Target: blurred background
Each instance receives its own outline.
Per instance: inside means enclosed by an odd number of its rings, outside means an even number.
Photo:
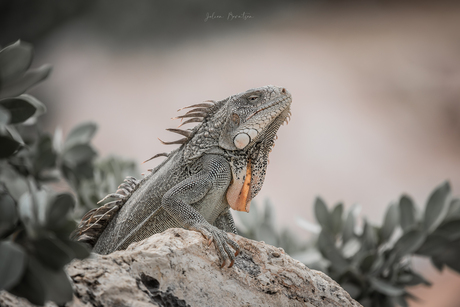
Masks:
[[[135,159],[139,163],[159,152],[170,151],[156,139],[175,140],[175,136],[163,129],[179,125],[170,120],[181,107],[209,99],[219,100],[251,88],[271,84],[285,87],[293,94],[292,121],[280,129],[264,186],[256,200],[270,199],[275,207],[279,226],[288,226],[301,236],[307,237],[307,233],[294,225],[297,215],[314,222],[312,204],[318,194],[331,205],[342,200],[347,208],[357,203],[363,206],[360,214],[381,225],[386,206],[404,193],[410,194],[421,207],[434,187],[448,179],[455,195],[460,195],[460,5],[453,1],[251,1],[218,2],[207,0],[190,1],[122,0],[0,0],[0,45],[4,46],[18,39],[33,43],[36,51],[34,66],[49,63],[55,67],[50,78],[32,93],[46,104],[49,111],[44,118],[44,129],[53,132],[58,126],[66,133],[77,124],[89,120],[97,122],[100,127],[94,142],[101,156],[112,154]],[[410,292],[422,298],[422,302],[411,302],[411,306],[460,306],[460,276],[446,268],[442,274],[435,272],[429,263],[420,260],[417,265],[434,284],[432,288],[416,287]],[[160,163],[159,159],[141,166],[142,173]]]

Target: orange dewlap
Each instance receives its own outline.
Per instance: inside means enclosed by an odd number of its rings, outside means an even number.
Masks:
[[[228,203],[233,210],[240,211],[244,211],[249,212],[249,202],[248,198],[250,190],[252,169],[251,164],[251,160],[249,160],[246,167],[246,175],[244,178],[244,182],[242,179],[236,180],[234,179],[232,183],[228,189],[226,194]]]

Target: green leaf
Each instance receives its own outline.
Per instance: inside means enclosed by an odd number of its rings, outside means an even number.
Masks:
[[[400,307],[407,307],[409,306],[405,298],[403,297],[405,296],[395,296],[397,297],[392,297],[393,303]]]
[[[445,237],[435,232],[435,233],[431,234],[427,237],[425,241],[416,252],[416,254],[427,256],[434,256],[438,254],[443,252],[444,247],[452,243]]]
[[[36,153],[34,157],[33,166],[35,175],[37,175],[44,170],[52,168],[56,165],[57,154],[54,152],[52,144],[51,135],[43,135],[38,141],[36,147]]]
[[[438,271],[442,272],[443,271],[444,263],[435,256],[432,256],[430,260],[434,267],[438,269]]]
[[[448,211],[446,215],[445,220],[460,219],[460,199],[456,198],[458,199],[453,199],[450,204]]]
[[[390,239],[390,238],[399,222],[399,208],[394,204],[393,204],[389,206],[385,215],[384,221],[379,233],[380,235],[381,242],[385,242]]]
[[[20,148],[21,144],[11,138],[7,136],[0,135],[0,159],[8,158],[12,155]]]
[[[460,219],[456,220],[452,220],[438,227],[433,234],[437,234],[442,236],[452,241],[455,240],[460,239]]]
[[[90,251],[87,247],[87,245],[80,242],[73,241],[69,240],[63,240],[62,243],[64,244],[72,250],[75,255],[75,258],[80,259],[84,259],[90,256]]]
[[[40,274],[36,272],[36,265],[31,264],[31,257],[30,257],[25,271],[23,277],[17,285],[8,292],[19,297],[23,297],[29,300],[33,304],[42,306],[45,303],[46,295],[44,283],[40,277]]]
[[[331,267],[340,274],[346,271],[349,265],[347,260],[343,257],[339,250],[336,248],[334,240],[331,237],[329,233],[324,230],[322,230],[318,238],[317,244],[318,248],[325,258],[331,262]]]
[[[374,262],[376,261],[378,257],[377,255],[373,253],[369,253],[363,258],[359,266],[361,272],[365,273],[365,274],[369,272],[373,267]]]
[[[328,211],[327,207],[323,201],[320,197],[317,197],[315,201],[314,208],[315,216],[318,222],[322,227],[322,229],[327,231],[332,234],[332,224],[331,226],[332,221],[331,217]]]
[[[374,277],[371,277],[369,280],[373,288],[377,291],[383,294],[390,296],[399,296],[404,294],[405,293],[404,288],[403,288],[393,285],[387,281]]]
[[[24,93],[30,88],[48,77],[51,71],[51,65],[44,65],[36,69],[27,71],[22,77],[14,81],[4,85],[0,90],[0,99],[10,97],[14,97]]]
[[[33,96],[27,94],[23,94],[19,96],[18,97],[23,99],[27,101],[35,107],[36,111],[33,116],[35,118],[40,116],[46,113],[47,109],[45,105]]]
[[[400,218],[400,223],[402,228],[404,232],[408,232],[409,230],[413,229],[416,223],[416,209],[414,206],[413,202],[409,196],[403,195],[400,200],[399,204]]]
[[[81,163],[83,163],[91,160],[96,157],[97,154],[91,146],[86,144],[81,144],[72,147],[64,152],[63,157],[64,160],[69,164],[75,166]]]
[[[52,228],[61,226],[66,222],[68,213],[74,208],[75,204],[75,200],[71,195],[67,193],[58,194],[53,200],[48,208],[46,220],[47,226]]]
[[[0,196],[0,238],[3,238],[4,234],[8,233],[15,225],[18,221],[18,217],[14,200],[9,194],[3,193]]]
[[[398,259],[404,256],[412,253],[418,249],[425,241],[426,235],[423,231],[416,230],[412,230],[402,235],[395,244],[392,251]]]
[[[354,232],[355,224],[355,217],[351,209],[349,212],[343,228],[343,233],[342,237],[344,242],[346,242],[353,238],[355,236]]]
[[[94,135],[97,129],[97,124],[96,124],[92,122],[88,122],[79,125],[73,129],[71,131],[67,137],[64,144],[65,148],[70,148],[76,145],[87,144],[90,142]]]
[[[343,219],[342,220],[343,212],[343,205],[342,203],[338,203],[334,208],[331,214],[332,229],[334,234],[336,234],[340,233],[342,229]]]
[[[18,41],[17,42],[5,48],[0,51],[0,85],[5,84],[18,78],[25,73],[30,66],[32,62],[33,54],[33,50],[32,45]]]
[[[35,254],[37,258],[41,263],[51,269],[56,271],[61,269],[75,257],[71,249],[70,249],[64,244],[56,239],[44,238],[40,238],[32,241],[32,243],[35,249]]]
[[[33,257],[29,257],[29,262],[25,276],[21,282],[10,292],[15,295],[25,297],[31,302],[37,305],[43,305],[45,301],[52,301],[59,305],[63,305],[72,299],[73,295],[73,291],[69,279],[62,268],[56,271],[51,270],[41,264],[42,263]]]
[[[20,246],[12,242],[8,241],[0,241],[0,290],[8,290],[18,283],[22,276],[24,272],[26,265],[27,255]]]
[[[457,260],[460,259],[460,239],[458,240],[452,241],[450,245],[444,246],[442,253],[437,254],[437,255],[432,257],[433,264],[434,262],[443,263],[450,267],[452,269],[458,272],[460,272],[460,262]]]
[[[35,106],[28,101],[22,97],[17,97],[13,98],[8,98],[0,100],[0,106],[4,108],[9,111],[11,116],[10,120],[10,124],[14,124],[21,123],[25,121],[32,116],[33,116],[36,111]]]
[[[369,224],[367,220],[364,220],[364,224],[362,237],[362,241],[364,246],[367,246],[367,248],[374,248],[377,244],[377,233],[374,227],[370,224]]]
[[[431,232],[441,223],[445,216],[447,212],[448,206],[447,200],[451,189],[448,182],[445,182],[435,189],[435,190],[430,196],[428,202],[426,206],[424,219],[423,224],[424,228],[427,232]]]
[[[9,111],[4,108],[0,106],[0,127],[9,124],[11,117]]]

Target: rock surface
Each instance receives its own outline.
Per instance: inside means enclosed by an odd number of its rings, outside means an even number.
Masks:
[[[86,306],[192,306],[313,306],[362,306],[355,301],[335,282],[323,273],[309,269],[298,261],[291,258],[281,249],[259,242],[247,239],[231,234],[232,239],[238,242],[242,250],[232,268],[220,268],[220,261],[213,245],[209,246],[199,233],[182,229],[169,229],[163,233],[155,235],[143,241],[132,244],[127,250],[116,252],[106,256],[94,255],[83,261],[74,260],[66,269],[75,285],[75,299],[66,305],[74,307]],[[0,299],[2,306],[18,306],[13,302],[20,302],[21,307],[25,303],[8,294],[2,292]]]

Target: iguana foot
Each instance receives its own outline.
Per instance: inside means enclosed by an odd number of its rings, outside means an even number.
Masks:
[[[228,237],[227,233],[221,230],[216,227],[209,224],[201,224],[190,228],[190,229],[201,233],[208,241],[209,246],[213,240],[218,252],[219,257],[222,261],[221,269],[225,266],[228,261],[230,261],[230,265],[228,267],[232,267],[235,261],[235,257],[239,254],[240,249],[239,245]]]

